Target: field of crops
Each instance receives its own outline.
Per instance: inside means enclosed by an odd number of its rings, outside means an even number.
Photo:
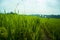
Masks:
[[[11,14],[0,14],[0,40],[60,40],[60,19],[54,18],[43,18],[36,16],[29,16],[25,15]]]

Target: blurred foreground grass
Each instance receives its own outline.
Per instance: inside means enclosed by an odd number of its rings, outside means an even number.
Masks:
[[[0,40],[60,40],[60,19],[52,18],[41,18],[37,16],[28,16],[24,15],[12,14],[0,14]]]

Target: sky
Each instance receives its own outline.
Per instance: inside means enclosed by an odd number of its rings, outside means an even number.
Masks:
[[[15,12],[15,9],[18,14],[18,10],[20,14],[54,14],[58,15],[56,14],[60,15],[60,0],[0,0],[0,12],[4,12],[5,9],[7,13],[8,12]]]

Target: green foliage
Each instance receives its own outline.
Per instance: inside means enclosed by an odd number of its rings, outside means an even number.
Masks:
[[[14,14],[10,13],[12,14],[0,14],[0,40],[60,40],[60,20],[59,22],[60,19],[56,19],[52,18],[54,19],[50,18],[49,19],[47,18],[41,18],[37,16],[28,16],[22,15]]]
[[[0,40],[5,39],[3,40],[7,39],[8,35],[8,33],[5,27],[0,27]]]

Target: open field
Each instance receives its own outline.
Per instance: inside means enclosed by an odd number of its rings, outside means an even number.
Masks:
[[[36,16],[28,16],[24,15],[12,14],[0,14],[0,40],[60,40],[60,19],[54,18],[43,18]]]

